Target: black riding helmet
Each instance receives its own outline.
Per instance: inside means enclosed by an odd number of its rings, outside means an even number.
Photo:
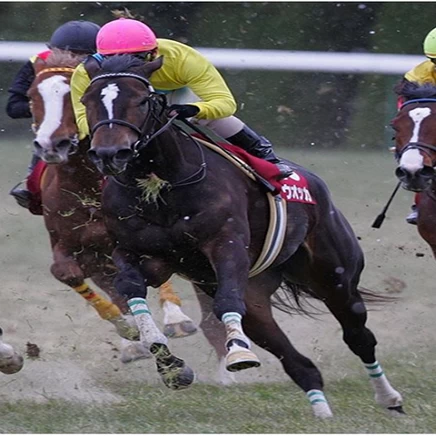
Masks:
[[[48,46],[50,49],[57,48],[63,50],[68,50],[74,52],[88,53],[91,54],[96,52],[96,36],[101,27],[96,24],[88,21],[69,21],[56,29],[52,35]]]

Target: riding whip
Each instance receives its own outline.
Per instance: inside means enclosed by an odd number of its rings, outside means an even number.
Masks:
[[[377,216],[372,225],[372,228],[380,228],[386,216],[386,213],[391,203],[399,188],[401,184],[401,182],[402,181],[398,182],[396,186],[387,203],[380,214]]]

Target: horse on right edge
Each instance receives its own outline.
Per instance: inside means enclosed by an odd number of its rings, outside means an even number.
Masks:
[[[295,173],[281,182],[277,181],[278,170],[273,164],[251,157],[252,164],[262,165],[273,189],[257,181],[252,171],[221,148],[194,138],[179,128],[168,115],[164,95],[155,92],[147,78],[162,66],[163,58],[145,63],[130,55],[115,55],[87,67],[91,82],[83,98],[91,133],[89,157],[99,171],[108,176],[102,198],[102,209],[106,224],[115,246],[112,257],[119,271],[114,281],[116,290],[127,299],[143,340],[155,358],[158,372],[166,386],[173,389],[185,388],[193,382],[194,374],[184,360],[172,354],[167,341],[154,322],[146,300],[148,286],[157,287],[175,273],[187,278],[213,299],[215,316],[226,328],[227,370],[238,371],[260,366],[261,362],[252,349],[250,340],[276,356],[289,376],[306,394],[316,417],[331,417],[332,413],[324,393],[321,373],[312,361],[296,350],[274,319],[271,298],[280,287],[290,297],[311,296],[323,302],[342,326],[344,342],[361,360],[370,377],[377,402],[394,414],[403,413],[401,395],[390,384],[375,354],[376,338],[366,326],[367,314],[364,301],[378,296],[358,287],[364,264],[363,252],[349,223],[335,206],[325,183],[305,168],[292,163]],[[160,190],[151,190],[158,183]]]
[[[418,210],[417,228],[420,235],[430,246],[436,258],[436,174],[435,170],[436,162],[436,87],[431,85],[422,85],[412,82],[400,83],[396,88],[397,94],[403,98],[403,103],[395,117],[390,124],[395,133],[395,154],[398,164],[395,173],[403,188],[416,193],[415,200]]]

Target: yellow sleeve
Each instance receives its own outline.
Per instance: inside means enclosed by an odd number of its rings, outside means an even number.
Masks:
[[[427,83],[434,85],[436,85],[436,75],[435,66],[430,60],[426,60],[415,67],[411,70],[406,73],[404,77],[409,81],[418,83],[420,85]]]
[[[86,110],[85,106],[81,103],[81,99],[83,96],[90,83],[90,79],[87,73],[83,63],[81,63],[75,70],[72,77],[70,87],[71,85],[71,96],[72,104],[75,116],[76,123],[78,127],[79,135],[79,140],[83,139],[89,135],[89,129],[87,120],[86,115]]]
[[[232,94],[223,78],[215,67],[202,55],[196,50],[189,48],[178,70],[176,73],[179,77],[202,101],[191,104],[198,107],[200,111],[195,118],[204,119],[215,119],[227,117],[233,115],[237,108],[236,102]]]

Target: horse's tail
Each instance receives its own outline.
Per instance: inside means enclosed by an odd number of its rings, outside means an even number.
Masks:
[[[302,314],[313,318],[317,315],[327,313],[325,307],[321,307],[312,303],[309,299],[321,301],[323,300],[307,285],[296,284],[289,281],[285,280],[277,291],[273,295],[271,300],[273,307],[287,314]],[[393,296],[380,294],[367,288],[359,287],[358,292],[369,309],[389,303],[397,302],[400,298]]]

